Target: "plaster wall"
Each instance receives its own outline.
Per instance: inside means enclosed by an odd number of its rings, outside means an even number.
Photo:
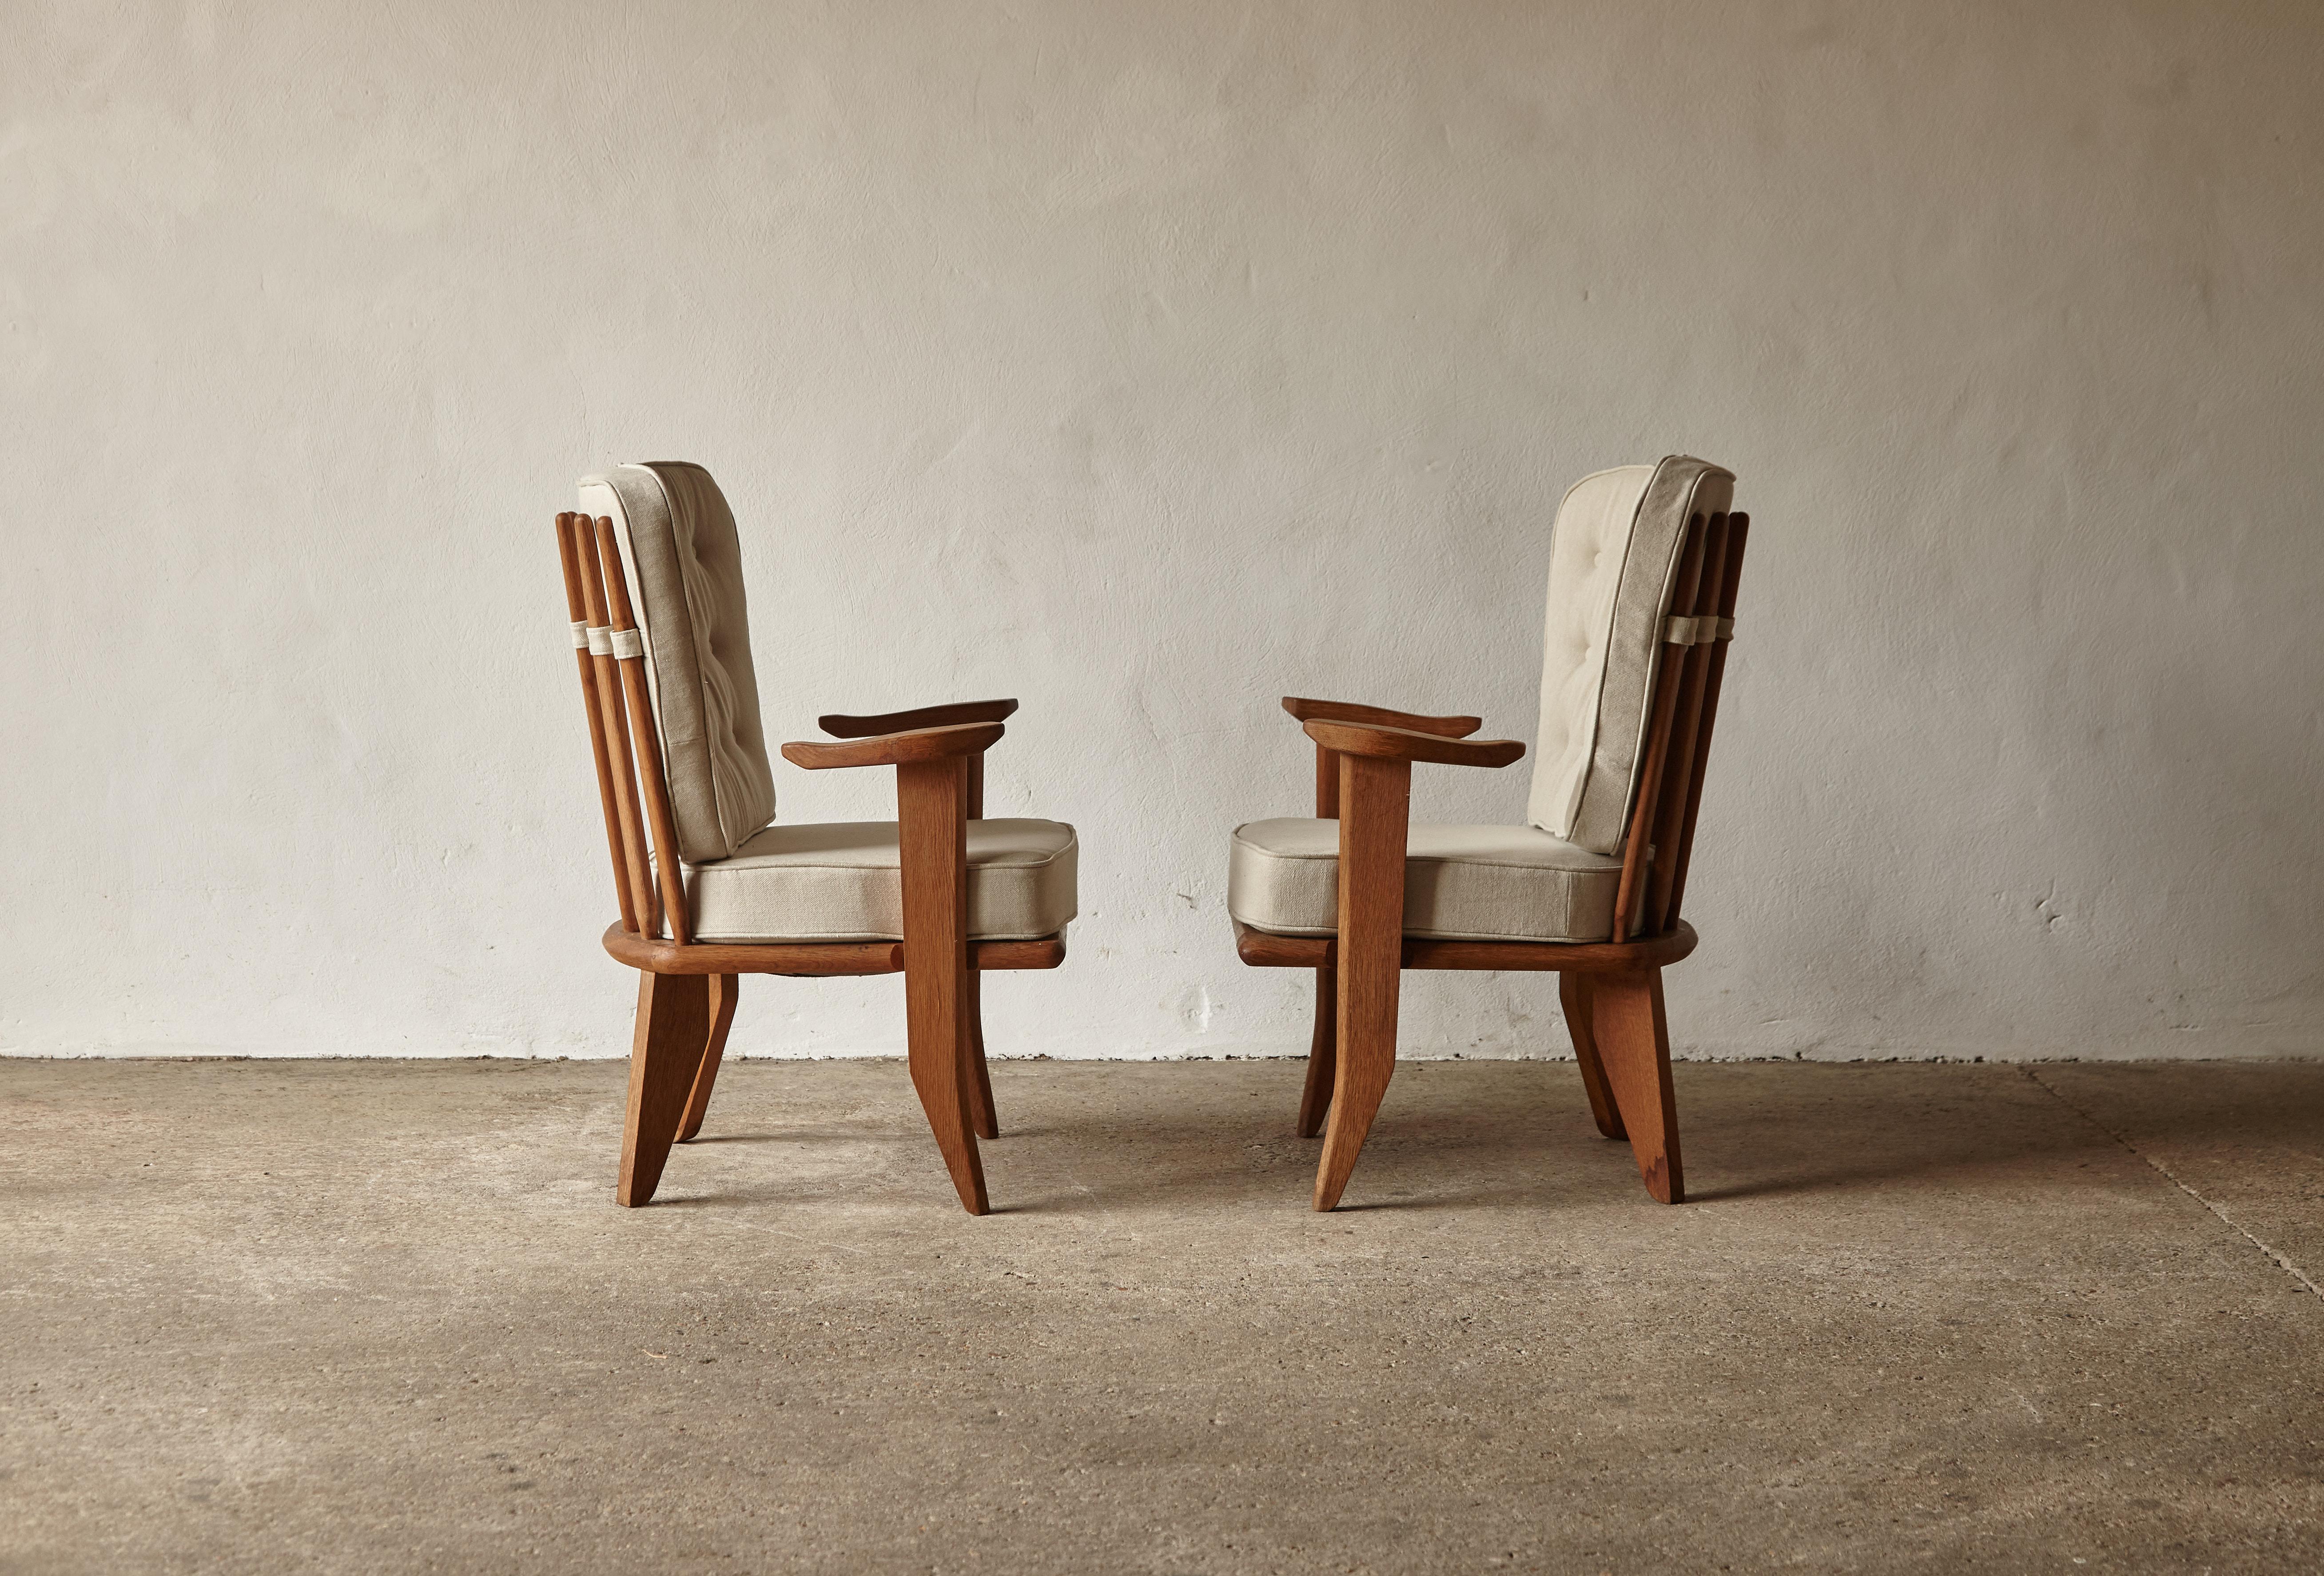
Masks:
[[[1584,471],[1688,450],[1732,466],[1757,527],[1689,905],[1706,943],[1668,983],[1681,1054],[2030,1057],[2303,1055],[2324,1049],[2324,552],[2314,461],[2324,402],[2324,12],[2309,3],[1149,5],[54,5],[11,0],[0,66],[0,401],[8,452],[0,657],[0,1048],[21,1054],[622,1054],[631,983],[596,948],[612,905],[548,524],[580,472],[622,457],[693,457],[713,468],[742,520],[769,733],[810,737],[814,715],[1006,693],[1026,703],[991,763],[991,807],[1080,825],[1084,910],[1065,970],[987,988],[996,1052],[1118,1057],[1304,1052],[1305,979],[1238,965],[1222,908],[1228,826],[1305,805],[1311,757],[1275,697],[1295,692],[1486,714],[1489,733],[1531,734],[1551,511]],[[1564,1055],[1550,977],[1411,977],[1404,1018],[1412,1054]],[[903,1019],[895,982],[751,982],[735,1033],[740,1054],[895,1052]],[[1421,768],[1416,807],[1435,819],[1519,819],[1531,762],[1496,774]],[[777,768],[786,818],[889,815],[889,778]]]

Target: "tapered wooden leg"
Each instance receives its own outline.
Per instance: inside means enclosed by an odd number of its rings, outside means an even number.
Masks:
[[[687,1103],[711,1029],[708,977],[641,973],[623,1140],[616,1194],[617,1203],[632,1208],[648,1203],[653,1195],[687,1108]]]
[[[1314,1194],[1314,1210],[1336,1208],[1394,1072],[1400,976],[1410,762],[1341,754],[1340,887],[1336,994],[1336,1061],[1333,1094]]]
[[[1610,1092],[1593,1033],[1591,975],[1567,972],[1559,975],[1560,1000],[1594,1120],[1603,1137],[1619,1140],[1628,1135]]]
[[[979,1138],[992,1139],[1000,1136],[986,1058],[981,1005],[981,973],[973,967],[965,971],[964,982],[968,1030],[966,1080],[972,1123]]]
[[[898,771],[908,1061],[912,1081],[964,1206],[975,1216],[990,1212],[985,1181],[970,1120],[968,976],[965,843],[965,764],[958,756],[899,764]]]
[[[1336,1073],[1337,1027],[1336,972],[1329,969],[1315,970],[1316,1009],[1305,1087],[1297,1119],[1297,1132],[1301,1138],[1314,1138],[1323,1129],[1332,1102]]]
[[[707,1039],[677,1138],[681,1143],[691,1139],[699,1132],[722,1062],[724,1049],[735,1011],[739,982],[737,974],[708,976],[710,1022]]]
[[[1650,1194],[1664,1203],[1683,1203],[1684,1192],[1663,991],[1658,969],[1599,975],[1591,982],[1593,1035],[1614,1103],[1627,1130],[1641,1175]]]

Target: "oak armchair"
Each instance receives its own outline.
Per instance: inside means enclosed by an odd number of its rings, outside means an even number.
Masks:
[[[616,1202],[639,1206],[652,1198],[672,1146],[698,1133],[715,1085],[743,973],[806,976],[904,973],[909,1074],[964,1207],[979,1215],[990,1207],[977,1140],[999,1136],[981,1026],[980,971],[1056,967],[1076,906],[1077,840],[1070,825],[982,816],[983,759],[1019,705],[1014,699],[957,704],[873,716],[823,715],[818,723],[835,741],[785,743],[780,754],[803,768],[893,767],[898,821],[797,825],[776,821],[774,778],[761,729],[736,528],[724,497],[701,466],[662,462],[620,466],[580,483],[582,512],[558,515],[557,537],[621,918],[603,935],[606,952],[641,974]]]
[[[1315,970],[1317,1009],[1297,1129],[1304,1138],[1325,1130],[1313,1205],[1325,1211],[1338,1204],[1394,1072],[1401,969],[1554,970],[1595,1122],[1608,1138],[1628,1138],[1648,1193],[1665,1203],[1685,1197],[1660,971],[1692,952],[1697,935],[1680,917],[1749,520],[1730,511],[1734,476],[1698,459],[1677,456],[1584,477],[1561,502],[1551,541],[1539,742],[1526,825],[1413,823],[1408,806],[1415,762],[1500,769],[1526,753],[1520,742],[1471,740],[1482,720],[1291,697],[1282,703],[1316,746],[1315,817],[1257,821],[1236,828],[1231,846],[1229,909],[1244,963]]]

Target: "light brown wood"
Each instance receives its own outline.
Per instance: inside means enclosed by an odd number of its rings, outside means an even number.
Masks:
[[[904,945],[899,941],[832,943],[745,943],[698,942],[684,946],[664,940],[641,937],[613,926],[602,938],[607,954],[627,966],[654,972],[699,974],[751,973],[807,977],[872,975],[904,972]],[[981,971],[1045,970],[1059,966],[1067,955],[1063,934],[1037,939],[973,941],[968,945],[972,967]]]
[[[1681,659],[1685,649],[1663,643],[1647,732],[1640,742],[1646,757],[1640,769],[1615,907],[1612,936],[1618,940],[1633,937],[1653,851],[1651,832],[1684,664]],[[1692,516],[1679,562],[1672,606],[1692,607],[1700,578],[1703,540],[1703,516]]]
[[[1339,812],[1340,753],[1319,742],[1315,744],[1316,818],[1336,819]]]
[[[1697,759],[1696,742],[1712,644],[1694,643],[1686,648],[1677,703],[1659,788],[1652,841],[1655,853],[1646,881],[1642,910],[1643,928],[1649,934],[1659,933],[1665,926],[1679,849],[1680,831]],[[1704,531],[1704,557],[1692,604],[1683,611],[1690,619],[1713,614],[1718,599],[1728,533],[1727,514],[1712,514]]]
[[[837,738],[856,738],[888,734],[968,723],[1003,722],[1019,709],[1019,702],[1012,698],[941,705],[874,715],[825,714],[817,719],[817,727]]]
[[[963,980],[969,1034],[966,1089],[972,1127],[980,1139],[994,1139],[1001,1136],[986,1058],[981,1005],[981,972],[972,963]]]
[[[980,1139],[996,1139],[1000,1133],[986,1057],[981,993],[981,971],[973,962],[974,943],[971,942],[972,962],[964,981],[970,1037],[971,1082],[969,1087],[972,1124]],[[982,818],[986,758],[981,751],[967,758],[966,816],[972,822]],[[991,716],[956,719],[1000,721],[1018,709],[1014,699],[971,705],[992,709]],[[960,707],[935,709],[959,711]]]
[[[1674,1204],[1684,1202],[1684,1190],[1663,991],[1658,969],[1601,974],[1591,981],[1593,1036],[1610,1092],[1647,1192],[1659,1202]]]
[[[678,1142],[690,1141],[700,1131],[722,1062],[724,1050],[733,1021],[738,997],[739,976],[730,973],[706,976],[708,981],[710,1024],[706,1046],[693,1082],[678,1135]]]
[[[1593,1018],[1593,974],[1569,971],[1559,975],[1561,1006],[1572,1044],[1594,1122],[1602,1135],[1612,1140],[1627,1137],[1618,1109],[1614,1102],[1596,1045]]]
[[[1695,747],[1695,763],[1687,792],[1665,920],[1666,925],[1675,924],[1680,917],[1702,799],[1703,781],[1731,638],[1721,638],[1711,646]],[[1720,589],[1714,611],[1721,619],[1733,620],[1749,524],[1748,513],[1730,514]]]
[[[630,734],[615,660],[608,654],[591,654],[613,777],[616,816],[637,929],[642,935],[658,935],[660,927],[653,886],[649,872],[633,761],[630,751]],[[605,594],[594,524],[585,513],[573,516],[576,554],[579,564],[587,622],[601,629],[607,623]]]
[[[1312,720],[1326,720],[1388,727],[1451,737],[1464,737],[1482,727],[1482,718],[1472,716],[1436,716],[1410,714],[1376,706],[1286,696],[1280,704],[1288,714],[1303,723]]]
[[[1488,768],[1503,767],[1524,756],[1526,745],[1515,740],[1480,741],[1451,738],[1408,730],[1319,719],[1303,723],[1303,728],[1315,742],[1343,755],[1413,762],[1416,761]]]
[[[1624,943],[1572,943],[1481,942],[1404,937],[1401,965],[1407,970],[1455,970],[1504,972],[1600,972],[1668,965],[1692,953],[1699,940],[1692,927],[1682,921],[1664,935]],[[1234,922],[1238,957],[1250,966],[1322,969],[1337,967],[1338,945],[1336,937],[1289,935],[1258,931]]]
[[[671,939],[683,945],[692,940],[690,908],[683,884],[683,863],[678,846],[654,706],[648,687],[643,656],[614,659],[623,687],[638,774],[642,782],[664,914]],[[634,633],[637,628],[628,594],[624,572],[610,517],[598,517],[596,537],[605,583],[610,627],[616,635]]]
[[[1399,989],[1411,761],[1343,752],[1340,825],[1336,1069],[1313,1203],[1318,1212],[1337,1207],[1394,1073]],[[1310,721],[1308,729],[1342,725]]]
[[[711,1029],[708,982],[703,976],[641,973],[623,1138],[615,1201],[625,1207],[642,1206],[653,1197],[678,1129]]]
[[[639,925],[625,864],[614,796],[613,775],[605,732],[605,717],[597,697],[594,660],[585,645],[575,650],[618,902],[623,927],[635,932]],[[557,537],[570,622],[588,623],[573,526],[576,516],[570,511],[557,515]]]
[[[965,842],[965,761],[949,753],[899,764],[898,776],[908,1028],[908,1061],[912,1080],[964,1209],[978,1216],[989,1212],[985,1181],[969,1113],[965,980],[968,969]]]
[[[979,753],[999,741],[1006,730],[997,722],[934,727],[832,743],[814,741],[789,742],[781,746],[782,756],[798,765],[813,770],[863,766],[904,765]]]
[[[1332,1101],[1336,1080],[1337,1049],[1337,977],[1334,969],[1315,969],[1316,1006],[1305,1083],[1296,1122],[1296,1131],[1302,1138],[1314,1138],[1323,1130]]]

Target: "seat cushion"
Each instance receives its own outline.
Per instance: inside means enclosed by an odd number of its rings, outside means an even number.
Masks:
[[[1610,935],[1621,861],[1577,847],[1534,826],[1415,823],[1408,827],[1404,929],[1407,935],[1441,939],[1574,942],[1605,941]],[[1242,825],[1232,834],[1228,905],[1233,918],[1255,929],[1287,935],[1330,935],[1337,930],[1339,821],[1280,817]]]
[[[613,519],[637,621],[645,634],[646,659],[680,855],[688,862],[726,859],[775,816],[775,786],[761,725],[735,521],[718,485],[703,467],[680,461],[623,465],[579,483],[579,506],[586,513]]]
[[[686,882],[698,941],[788,942],[902,939],[899,824],[890,821],[770,825],[745,840],[732,858],[686,866]],[[1035,819],[979,819],[967,823],[970,935],[977,939],[1030,939],[1056,934],[1075,916],[1077,841],[1072,825]]]
[[[1733,474],[1698,459],[1671,456],[1654,466],[1633,465],[1595,474],[1574,484],[1561,503],[1553,529],[1547,588],[1539,734],[1527,818],[1533,825],[1592,853],[1618,853],[1625,839],[1661,649],[1689,516],[1725,512],[1731,505]]]

